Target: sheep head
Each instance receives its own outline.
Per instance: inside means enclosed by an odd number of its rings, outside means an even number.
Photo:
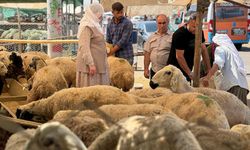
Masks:
[[[0,76],[5,76],[5,75],[8,71],[8,70],[4,63],[0,61]]]
[[[36,71],[47,65],[45,61],[41,58],[37,56],[34,56],[32,59],[32,61],[29,65],[29,67],[34,69]]]
[[[192,87],[189,84],[189,83],[184,76],[180,70],[176,67],[172,65],[169,65],[165,67],[157,72],[153,77],[150,84],[151,88],[162,87],[168,88],[172,90],[174,92],[180,93],[192,91]]]
[[[86,146],[85,146],[79,138],[71,131],[65,126],[62,124],[58,122],[49,122],[51,123],[46,123],[42,125],[37,129],[35,134],[33,138],[29,141],[27,143],[25,149],[44,150],[42,149],[53,150],[73,150],[71,149],[80,150],[87,150]]]

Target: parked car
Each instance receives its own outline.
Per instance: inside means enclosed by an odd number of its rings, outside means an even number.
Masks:
[[[138,47],[139,49],[143,49],[144,48],[144,44],[147,40],[149,36],[153,33],[157,31],[157,25],[156,21],[141,21],[140,22],[136,22],[132,23],[134,24],[134,29],[135,27],[138,31],[137,40]],[[168,29],[170,32],[174,32],[177,28],[175,27],[171,24],[169,24]]]
[[[135,27],[138,31],[137,40],[138,48],[142,49],[144,48],[144,44],[150,35],[156,31],[157,30],[157,26],[156,21],[142,21],[135,23]]]

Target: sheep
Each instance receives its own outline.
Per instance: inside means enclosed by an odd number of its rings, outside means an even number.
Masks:
[[[126,94],[120,90],[115,87],[102,85],[97,85],[95,86],[86,87],[80,88],[76,88],[64,89],[57,92],[47,98],[42,99],[38,101],[35,101],[25,105],[19,106],[16,113],[17,117],[30,120],[36,116],[42,118],[46,121],[51,120],[56,113],[61,110],[69,110],[67,109],[76,110],[85,110],[90,106],[86,106],[90,103],[98,107],[107,104],[126,104],[130,105],[132,104],[136,104],[135,96]]]
[[[27,79],[29,79],[35,72],[34,70],[29,67],[29,65],[32,61],[32,58],[36,56],[37,57],[39,57],[43,59],[44,60],[50,59],[48,55],[44,53],[40,52],[28,52],[24,53],[21,53],[21,56],[23,60],[23,64],[24,70],[26,74]]]
[[[222,128],[229,129],[229,125],[226,117],[225,114],[217,102],[210,98],[202,94],[198,93],[184,93],[180,94],[178,93],[174,93],[168,89],[163,90],[162,88],[158,89],[146,89],[136,90],[136,92],[129,92],[130,94],[134,94],[141,97],[136,99],[137,103],[140,103],[145,104],[143,103],[156,104],[162,106],[166,109],[169,109],[174,113],[181,118],[190,122],[203,122],[209,124],[214,127],[218,128]],[[145,97],[149,97],[150,98],[145,98]],[[142,93],[140,94],[137,93]]]
[[[11,63],[9,59],[9,55],[10,57],[11,53],[7,51],[0,51],[0,61],[4,63],[6,67]]]
[[[62,73],[59,69],[52,66],[47,66],[39,70],[30,78],[28,82],[29,84],[29,88],[30,90],[27,96],[27,101],[29,102],[45,98],[60,90],[68,87],[67,83]]]
[[[164,88],[158,88],[154,89],[148,88],[143,88],[145,89],[132,90],[127,93],[130,94],[138,96],[142,98],[154,98],[169,94],[170,93],[171,93],[173,92],[168,89]]]
[[[27,130],[23,130],[11,135],[6,144],[5,150],[24,150],[25,146],[26,143],[34,136],[36,129],[25,129]]]
[[[7,68],[4,63],[0,61],[0,96],[1,94],[5,83],[7,85],[6,83],[5,76],[6,75],[8,70],[7,69]]]
[[[76,115],[69,117],[64,116],[56,117],[54,117],[52,121],[57,121],[63,124],[67,127],[75,134],[76,134],[87,147],[101,134],[108,129],[108,127],[106,123],[101,119],[97,118],[92,118],[88,116],[81,116]]]
[[[249,145],[250,140],[249,140],[248,136],[238,134],[229,130],[219,129],[215,129],[204,126],[196,125],[192,123],[188,123],[187,127],[193,134],[194,135],[201,146],[203,150],[216,150],[214,149],[223,150],[246,150],[250,149],[250,143]]]
[[[236,124],[238,125],[234,125],[230,130],[234,132],[236,132],[242,134],[249,133],[250,135],[250,126],[249,125],[241,124]]]
[[[170,65],[165,67],[159,71],[155,74],[152,80],[153,84],[150,84],[157,87],[164,87],[169,89],[176,93],[195,92],[201,93],[213,99],[218,103],[225,113],[230,125],[231,126],[242,123],[245,124],[250,124],[250,111],[248,107],[244,104],[234,95],[230,93],[223,91],[207,88],[192,88],[186,80],[181,71],[177,68],[174,66]]]
[[[73,116],[78,115],[76,116],[81,117],[88,116],[94,118],[101,118],[106,116],[107,115],[108,116],[107,121],[111,120],[111,123],[116,122],[124,118],[136,115],[147,116],[151,116],[160,115],[171,111],[166,109],[165,109],[161,106],[156,105],[152,104],[142,104],[126,105],[119,104],[115,105],[104,105],[100,107],[98,109],[106,114],[105,116],[101,116],[101,115],[95,112],[95,110],[86,110],[82,111],[78,110],[69,110],[61,111],[57,112],[53,119],[62,118],[70,118]]]
[[[76,77],[76,63],[69,57],[59,57],[51,59],[46,61],[39,57],[33,57],[32,60],[32,62],[28,65],[36,71],[47,65],[54,66],[59,68],[63,74],[67,82],[69,87],[75,87]]]
[[[25,75],[25,73],[23,67],[23,62],[21,56],[14,52],[12,52],[11,55],[9,55],[10,64],[7,67],[8,71],[6,75],[6,78],[12,78],[18,80],[20,78],[26,78]]]
[[[74,149],[79,150],[87,150],[86,146],[82,142],[78,137],[65,126],[58,122],[48,122],[50,123],[43,124],[37,129],[35,134],[26,144],[24,150],[43,150],[47,149],[56,150],[56,149],[61,150],[70,150]]]
[[[110,76],[111,85],[121,89],[126,92],[127,91],[128,91],[133,87],[134,83],[134,71],[131,65],[130,65],[126,59],[110,56],[107,60],[108,60],[109,68],[109,78]]]
[[[130,150],[135,150],[139,149],[150,150],[152,149],[157,150],[167,149],[184,150],[200,150],[202,149],[198,142],[190,131],[186,129],[184,123],[175,115],[171,113],[166,114],[161,116],[147,117],[147,118],[140,116],[135,116],[119,121],[118,124],[113,126],[108,130],[101,135],[90,145],[89,150],[112,150],[116,149],[123,150],[129,149]]]

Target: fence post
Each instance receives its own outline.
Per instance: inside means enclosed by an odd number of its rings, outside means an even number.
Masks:
[[[54,39],[62,36],[62,19],[63,15],[62,8],[62,0],[47,0],[47,30],[48,34],[47,38],[50,39]],[[51,58],[58,57],[62,56],[63,49],[62,44],[58,43],[59,44],[48,44],[48,54]]]

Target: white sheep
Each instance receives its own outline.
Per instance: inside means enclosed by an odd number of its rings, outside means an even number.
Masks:
[[[27,101],[29,102],[45,98],[60,90],[68,87],[67,83],[62,73],[59,69],[52,66],[47,66],[39,70],[28,80],[29,86],[31,86],[30,90],[27,96]]]
[[[61,110],[84,110],[88,109],[92,107],[98,107],[107,104],[136,104],[135,96],[126,94],[116,87],[100,85],[87,87],[79,88],[73,88],[60,90],[49,97],[41,100],[32,102],[28,104],[20,106],[17,110],[17,116],[25,119],[26,118],[32,119],[34,115],[35,116],[39,116],[45,119],[46,121],[52,119],[57,112]]]
[[[86,110],[82,111],[78,110],[66,110],[57,112],[53,119],[64,118],[69,118],[73,116],[84,117],[84,116],[88,116],[94,118],[100,118],[107,119],[106,121],[111,124],[120,120],[124,118],[136,115],[145,116],[153,116],[165,114],[166,112],[170,112],[170,110],[165,109],[161,106],[152,104],[138,104],[128,105],[118,104],[114,105],[110,104],[111,105],[104,105],[100,107],[99,108],[100,111],[106,114],[103,117],[102,114],[98,114],[98,111],[94,110]],[[107,118],[102,118],[105,117]]]
[[[112,149],[127,150],[135,150],[139,149],[150,150],[154,149],[155,150],[169,149],[182,150],[200,150],[202,149],[193,134],[189,130],[185,128],[185,125],[182,120],[172,113],[168,113],[162,116],[148,117],[136,116],[132,117],[122,120],[116,125],[112,126],[109,130],[105,132],[101,135],[90,145],[89,150],[108,150]]]
[[[26,143],[34,136],[36,129],[26,129],[28,130],[23,130],[11,135],[6,144],[5,149],[6,150],[24,150],[25,146]]]
[[[248,107],[244,104],[234,95],[230,93],[224,91],[207,88],[192,88],[185,78],[180,70],[174,66],[170,65],[165,67],[156,73],[152,79],[153,85],[155,85],[158,87],[164,87],[169,89],[176,93],[195,92],[201,93],[213,99],[218,103],[225,113],[230,125],[231,126],[242,123],[246,124],[250,124],[250,111]]]
[[[65,126],[62,124],[58,122],[50,122],[48,123],[42,124],[36,131],[35,135],[26,143],[24,150],[43,150],[47,149],[50,150],[74,150],[72,149],[79,150],[87,150],[87,149],[83,142],[71,131]]]
[[[111,84],[111,85],[123,90],[124,92],[128,91],[133,87],[134,83],[134,71],[132,67],[126,59],[110,56],[107,60],[108,60],[109,68],[109,73]]]
[[[225,114],[217,102],[210,98],[202,94],[198,93],[184,93],[180,94],[178,93],[174,93],[168,89],[163,90],[162,88],[158,89],[144,89],[136,90],[136,92],[129,92],[130,94],[134,94],[141,97],[138,99],[137,97],[137,103],[140,103],[145,104],[143,103],[155,104],[163,106],[165,109],[169,109],[179,117],[190,122],[195,122],[199,124],[199,122],[203,124],[210,124],[210,126],[217,128],[222,128],[229,129],[229,125],[226,117]]]

